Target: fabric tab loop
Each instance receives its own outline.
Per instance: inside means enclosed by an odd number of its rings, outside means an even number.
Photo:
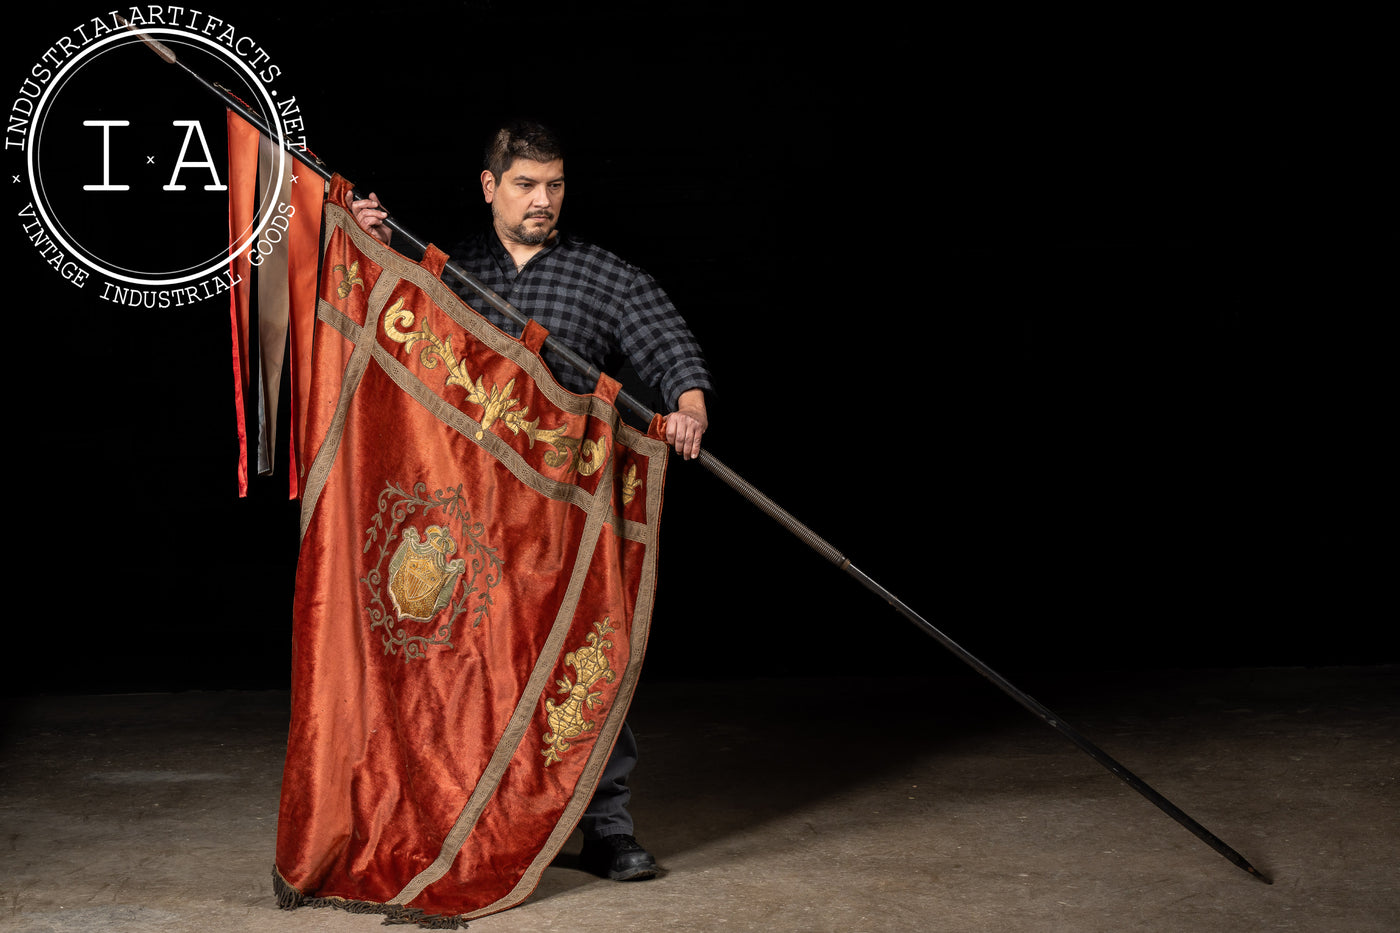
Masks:
[[[545,341],[549,335],[549,331],[532,318],[527,323],[520,339],[523,344],[534,353],[539,354]]]
[[[600,374],[593,394],[603,399],[610,404],[614,404],[621,387],[619,382],[604,372]]]
[[[420,265],[434,276],[440,278],[448,256],[433,244],[429,244],[426,249]]]

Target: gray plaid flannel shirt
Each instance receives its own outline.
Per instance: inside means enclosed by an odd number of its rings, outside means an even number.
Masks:
[[[526,315],[545,327],[552,336],[603,371],[613,375],[626,359],[649,386],[660,391],[664,403],[673,411],[681,393],[694,387],[713,393],[713,381],[697,341],[663,290],[649,274],[603,249],[560,234],[519,271],[493,230],[452,250],[452,260]],[[469,287],[458,284],[457,291],[468,304],[506,333],[519,337],[522,328],[479,299]],[[559,382],[574,392],[586,394],[595,386],[567,364],[545,352],[545,358]]]

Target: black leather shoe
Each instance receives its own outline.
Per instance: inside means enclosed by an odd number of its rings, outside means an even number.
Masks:
[[[585,838],[584,844],[580,858],[582,867],[587,871],[617,881],[643,880],[654,877],[659,870],[652,855],[639,845],[633,835],[607,835],[600,838]]]

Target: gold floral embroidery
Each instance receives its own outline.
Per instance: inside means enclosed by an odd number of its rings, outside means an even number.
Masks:
[[[546,718],[550,731],[544,735],[545,747],[541,752],[548,765],[562,760],[561,755],[570,749],[569,741],[594,728],[596,723],[583,717],[584,709],[596,709],[603,695],[601,691],[592,691],[592,687],[600,680],[611,682],[616,676],[604,651],[614,645],[605,637],[614,631],[607,616],[603,621],[593,623],[597,632],[587,635],[587,645],[567,654],[564,659],[565,664],[574,668],[577,675],[577,682],[572,682],[566,677],[557,681],[558,693],[568,694],[568,699],[557,705],[550,699],[545,700]]]
[[[589,476],[598,470],[606,461],[609,448],[608,438],[602,437],[597,441],[585,439],[581,440],[568,437],[562,437],[552,443],[556,451],[546,453],[544,458],[547,465],[558,467],[563,466],[569,471],[576,471],[582,475]]]
[[[493,385],[488,389],[480,376],[474,382],[463,361],[455,357],[450,337],[437,337],[425,321],[419,331],[403,331],[399,326],[410,327],[414,324],[414,312],[403,307],[405,299],[399,298],[384,313],[384,332],[389,338],[406,346],[422,343],[420,359],[425,368],[432,369],[444,363],[448,373],[445,385],[461,385],[467,392],[467,401],[482,406],[481,427],[475,435],[478,440],[482,439],[486,430],[498,420],[516,434],[524,434],[532,449],[537,439],[558,448],[568,428],[567,424],[555,428],[541,429],[538,418],[527,421],[528,409],[519,408],[519,399],[512,397],[516,382],[512,378],[504,387]]]

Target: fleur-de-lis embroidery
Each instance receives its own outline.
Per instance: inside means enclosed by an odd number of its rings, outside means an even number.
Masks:
[[[637,467],[635,463],[630,463],[621,481],[623,486],[622,499],[624,505],[630,505],[635,498],[637,492],[643,484],[642,480],[637,477]]]
[[[342,264],[337,264],[332,267],[333,271],[338,271],[342,273],[342,277],[337,286],[338,298],[345,299],[357,285],[363,288],[364,284],[359,274],[360,265],[358,260],[351,263],[348,269]]]

